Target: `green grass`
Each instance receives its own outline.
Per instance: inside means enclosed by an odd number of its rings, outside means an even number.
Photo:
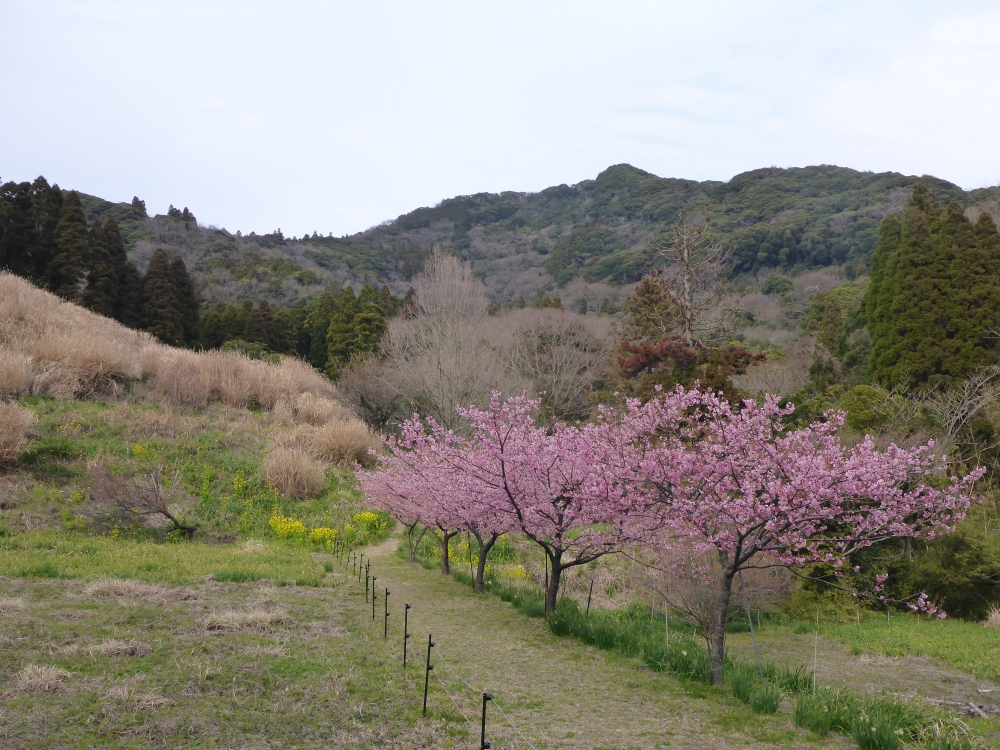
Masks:
[[[299,579],[313,580],[322,569],[313,559],[309,548],[276,541],[265,541],[257,548],[242,548],[238,545],[212,545],[196,542],[165,544],[151,540],[92,536],[56,531],[39,531],[0,539],[0,575],[15,577],[76,579],[106,576],[183,585],[204,581],[211,574],[217,581],[240,582],[265,579],[278,583]]]
[[[908,655],[931,657],[947,665],[987,679],[1000,681],[1000,629],[985,627],[979,623],[950,619],[930,619],[904,615],[892,617],[888,623],[884,617],[872,616],[860,623],[822,624],[819,631],[849,646],[855,655],[865,653],[892,657]]]

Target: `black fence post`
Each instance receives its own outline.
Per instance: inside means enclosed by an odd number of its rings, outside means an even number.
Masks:
[[[430,672],[434,667],[430,664],[431,654],[431,650],[436,644],[433,642],[431,633],[429,633],[428,642],[427,660],[425,674],[425,685],[423,703],[423,715],[426,715],[428,691],[429,685],[429,676]]]
[[[354,562],[353,560],[354,568],[354,574],[357,574],[358,558],[358,557],[357,553],[354,553]]]
[[[384,620],[384,639],[387,639],[387,630],[389,614],[388,601],[390,594],[389,590],[386,587],[384,601],[385,605]]]
[[[491,744],[486,740],[485,731],[486,722],[487,702],[493,700],[493,696],[491,694],[484,692],[483,694],[482,711],[481,736],[481,741],[480,750],[488,750],[491,748]]]
[[[361,579],[361,574],[365,568],[365,564],[363,559],[364,557],[364,553],[360,553],[359,563],[358,578],[359,584]],[[367,601],[367,594],[366,599]]]
[[[375,584],[377,577],[372,576],[372,594],[371,598],[372,608],[372,619],[374,622],[376,611],[375,612],[377,596]]]
[[[408,603],[405,603],[404,616],[404,632],[403,655],[403,667],[405,668],[407,660],[407,647],[410,636],[408,632],[408,613],[412,606]]]

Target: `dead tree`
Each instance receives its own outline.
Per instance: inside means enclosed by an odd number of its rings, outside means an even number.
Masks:
[[[93,464],[89,469],[92,499],[100,502],[109,503],[116,514],[135,519],[154,519],[159,518],[172,526],[164,533],[179,531],[184,538],[191,539],[197,527],[184,522],[170,510],[168,495],[161,477],[162,469],[159,465],[151,471],[148,478],[118,478],[102,463]]]
[[[709,230],[707,219],[692,223],[675,222],[665,234],[653,239],[650,246],[664,258],[666,265],[659,277],[662,290],[676,310],[681,336],[688,346],[694,346],[698,343],[707,344],[722,338],[733,311],[724,309],[720,304],[728,288],[724,274],[731,255]]]

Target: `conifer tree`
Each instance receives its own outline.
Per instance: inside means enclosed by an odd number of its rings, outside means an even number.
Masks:
[[[119,226],[113,217],[107,217],[102,228],[104,243],[111,260],[117,280],[115,299],[114,317],[124,325],[133,328],[139,328],[141,324],[142,296],[142,279],[134,264],[129,260]]]
[[[375,351],[386,327],[386,317],[380,304],[378,296],[372,286],[366,283],[357,298],[350,287],[346,287],[339,297],[327,334],[328,358],[325,370],[331,379],[337,379],[340,371],[350,360],[353,355]]]
[[[918,184],[903,214],[889,216],[883,221],[872,263],[871,280],[865,301],[872,346],[869,374],[876,380],[889,385],[900,384],[912,389],[949,385],[970,375],[975,369],[997,362],[997,340],[990,332],[1000,329],[1000,235],[987,213],[973,226],[957,202],[943,210],[926,186]]]
[[[45,274],[47,285],[52,292],[68,300],[77,300],[80,295],[80,284],[85,276],[85,265],[88,259],[89,241],[86,220],[78,194],[74,191],[69,193],[64,200],[56,231],[55,239],[56,253],[48,263]]]
[[[57,230],[66,196],[57,185],[50,185],[41,175],[30,186],[30,206],[29,213],[30,233],[26,250],[27,254],[30,259],[30,277],[36,281],[44,283],[49,264],[58,252],[57,243]]]
[[[81,296],[83,306],[101,315],[111,318],[115,316],[119,286],[119,280],[103,229],[96,221],[90,232],[90,243],[87,282]]]
[[[143,294],[142,325],[144,329],[166,343],[178,346],[184,342],[184,327],[181,312],[178,308],[176,291],[173,282],[170,263],[164,250],[160,248],[155,251],[143,282]]]
[[[327,359],[325,370],[330,377],[335,379],[341,369],[350,358],[355,336],[355,319],[361,307],[352,287],[347,286],[341,292],[337,299],[327,332]]]
[[[174,257],[170,264],[170,276],[175,292],[176,306],[180,315],[180,323],[183,333],[183,343],[189,346],[193,346],[197,343],[199,336],[199,324],[200,310],[193,282],[187,270],[183,260],[179,255]]]

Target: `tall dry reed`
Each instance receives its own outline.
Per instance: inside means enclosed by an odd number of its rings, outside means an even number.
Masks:
[[[302,451],[279,447],[274,447],[267,453],[264,465],[264,477],[281,494],[294,499],[306,499],[320,496],[327,485],[324,466]]]
[[[127,380],[145,379],[155,395],[175,404],[201,406],[218,401],[235,407],[253,404],[269,409],[282,400],[291,403],[304,394],[316,400],[332,400],[336,392],[330,382],[304,362],[285,356],[277,365],[254,360],[237,353],[213,351],[199,353],[163,345],[147,333],[135,331],[39,289],[22,278],[0,272],[0,394],[21,395],[27,392],[65,397],[79,397],[118,388]]]
[[[35,422],[35,415],[29,410],[10,404],[0,402],[0,466],[12,463],[21,455],[27,444],[28,432]]]

